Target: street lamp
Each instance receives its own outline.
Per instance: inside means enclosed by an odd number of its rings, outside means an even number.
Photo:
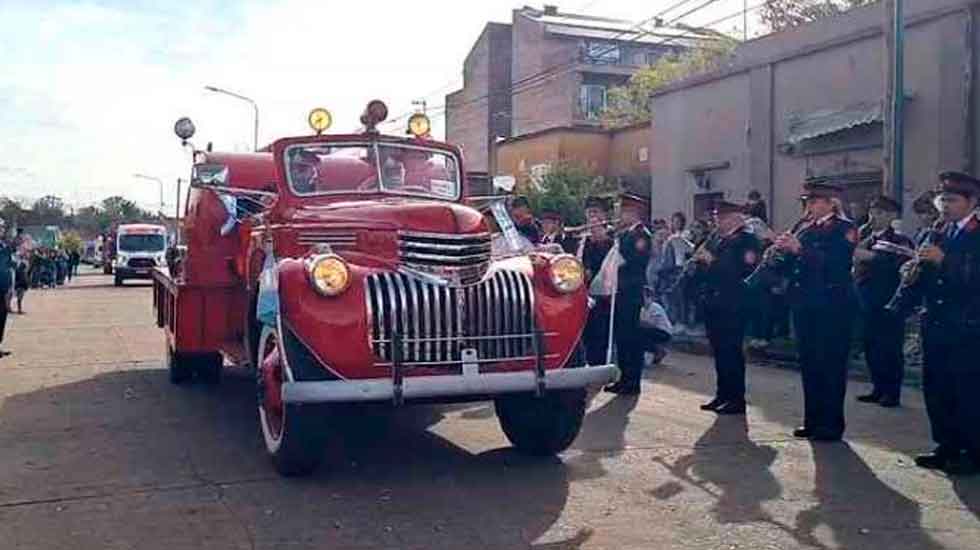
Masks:
[[[227,95],[249,103],[253,107],[254,113],[253,146],[254,151],[258,151],[259,110],[255,101],[243,95],[220,88],[208,85],[204,87],[206,91]]]
[[[164,215],[165,202],[164,201],[164,182],[159,178],[152,176],[136,173],[132,175],[133,177],[157,182],[160,187],[160,209],[159,211],[162,218]]]

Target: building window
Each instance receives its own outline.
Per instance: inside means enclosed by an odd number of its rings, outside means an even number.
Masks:
[[[607,102],[607,91],[604,85],[585,84],[580,87],[580,110],[583,117],[590,120],[598,119],[606,108]]]
[[[584,44],[584,62],[592,64],[620,64],[622,52],[619,45],[611,42],[589,41]]]
[[[654,65],[658,61],[662,55],[662,53],[657,51],[649,51],[645,53],[645,65],[650,66]]]

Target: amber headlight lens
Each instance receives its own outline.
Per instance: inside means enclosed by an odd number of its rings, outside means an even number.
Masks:
[[[550,266],[551,276],[552,282],[556,289],[564,293],[570,293],[576,291],[582,286],[584,279],[584,269],[582,264],[578,259],[573,256],[567,255],[561,255],[552,259]]]
[[[337,296],[346,290],[350,282],[350,271],[345,261],[336,255],[323,255],[313,258],[308,267],[311,284],[315,287],[318,292],[326,296]]]

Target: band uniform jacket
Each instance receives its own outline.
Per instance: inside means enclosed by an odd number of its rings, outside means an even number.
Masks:
[[[578,240],[572,236],[568,235],[565,231],[561,231],[553,234],[543,234],[539,243],[543,245],[552,244],[558,244],[566,254],[573,254],[576,252],[578,244]]]
[[[980,336],[980,222],[975,214],[959,233],[954,237],[946,238],[940,246],[945,255],[942,265],[937,269],[933,269],[923,272],[923,289],[926,309],[923,323],[945,333],[962,337],[969,341],[976,341]]]
[[[802,246],[800,254],[788,262],[789,296],[791,302],[795,307],[806,308],[812,307],[820,309],[853,303],[855,299],[852,276],[853,253],[858,240],[857,228],[850,220],[834,215],[817,222],[802,231],[798,238]]]
[[[638,321],[639,312],[643,303],[643,290],[646,284],[646,269],[651,256],[653,244],[652,234],[642,223],[638,223],[623,232],[619,237],[619,251],[623,259],[618,269],[617,292],[617,325],[622,327],[627,326],[635,326]]]
[[[728,311],[740,310],[746,305],[747,289],[744,280],[756,267],[761,257],[761,241],[744,227],[720,239],[715,249],[710,251],[714,257],[714,261],[709,265],[699,264],[694,276],[695,280],[694,288],[698,289],[698,300],[705,309],[720,309]]]
[[[591,283],[591,281],[598,273],[606,257],[612,248],[615,242],[614,238],[611,236],[607,239],[600,241],[593,239],[591,235],[586,237],[582,245],[582,255],[581,260],[586,271],[586,277],[587,283]]]
[[[876,251],[874,258],[868,261],[856,263],[854,270],[855,284],[862,307],[866,310],[873,310],[883,308],[893,296],[901,280],[900,267],[911,258],[887,252]],[[862,241],[857,247],[871,251],[876,243],[883,241],[910,248],[915,247],[911,239],[889,227],[882,231],[873,233]]]

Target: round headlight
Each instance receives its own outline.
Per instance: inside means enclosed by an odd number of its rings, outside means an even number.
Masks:
[[[346,290],[350,282],[350,271],[345,261],[337,255],[328,255],[315,256],[309,264],[308,270],[311,283],[318,292],[326,296],[337,296]]]
[[[552,259],[550,263],[551,280],[557,290],[564,293],[570,293],[579,289],[582,285],[584,281],[584,269],[582,264],[576,257],[569,255],[561,255]]]

